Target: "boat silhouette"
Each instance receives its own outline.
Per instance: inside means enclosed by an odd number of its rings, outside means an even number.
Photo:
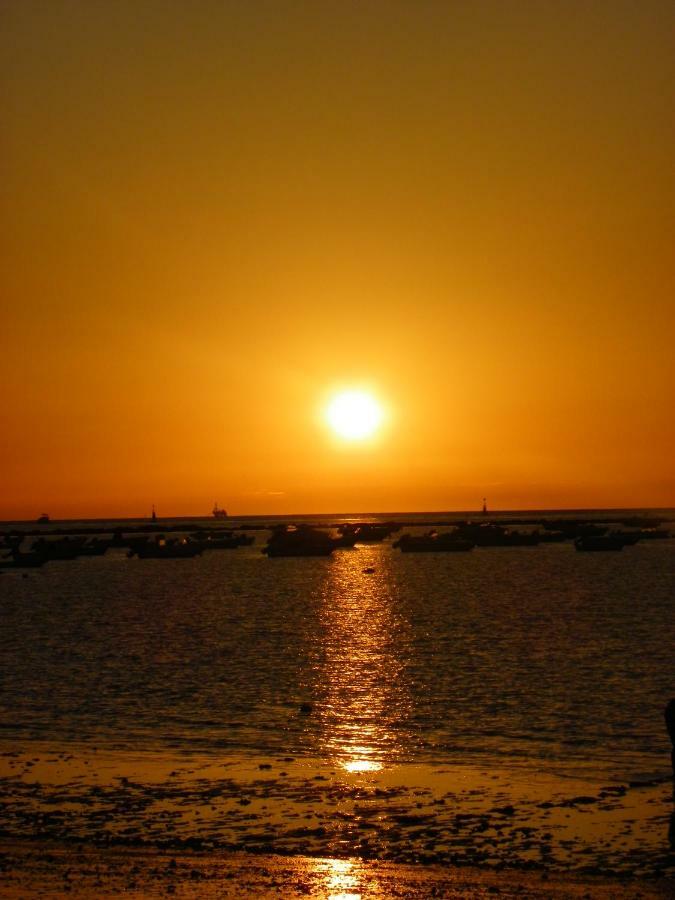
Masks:
[[[130,548],[128,556],[137,556],[141,559],[160,559],[189,558],[201,555],[203,547],[199,543],[185,539],[166,539],[160,536],[156,541],[151,540],[139,541]]]
[[[222,530],[193,532],[190,536],[191,539],[199,543],[203,550],[230,549],[236,549],[241,546],[248,546],[254,543],[254,538],[252,535],[236,534],[231,531],[226,531]]]
[[[432,531],[424,535],[412,535],[407,532],[391,545],[403,552],[467,552],[475,548],[475,543],[459,536],[456,531],[440,533]]]
[[[280,526],[274,529],[262,553],[270,557],[330,556],[339,544],[339,540],[334,539],[328,534],[310,526],[303,525],[301,526]]]
[[[576,538],[574,544],[577,551],[591,552],[614,551],[621,551],[625,545],[622,537],[613,535],[588,535]]]
[[[486,523],[475,523],[467,522],[460,524],[457,528],[458,537],[472,542],[479,547],[500,547],[533,546],[537,545],[541,539],[538,532],[529,533],[508,529],[502,526]]]

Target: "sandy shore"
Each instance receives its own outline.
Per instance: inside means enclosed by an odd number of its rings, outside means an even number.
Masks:
[[[666,880],[656,883],[631,879],[624,881],[594,877],[550,875],[544,872],[493,871],[467,867],[416,866],[376,861],[213,852],[178,854],[158,851],[65,846],[42,842],[0,843],[0,889],[3,897],[99,897],[108,896],[204,898],[217,897],[309,897],[330,900],[367,900],[371,898],[460,898],[497,896],[522,900],[581,898],[648,900],[673,896],[673,885]]]
[[[606,784],[587,778],[564,778],[527,769],[404,765],[378,770],[364,761],[351,770],[326,761],[288,758],[190,756],[31,744],[23,748],[2,748],[0,763],[0,883],[2,896],[59,896],[66,892],[89,897],[130,891],[141,897],[174,892],[182,896],[304,895],[352,900],[359,897],[479,896],[484,893],[531,897],[630,897],[675,896],[675,815],[671,782],[662,777]]]

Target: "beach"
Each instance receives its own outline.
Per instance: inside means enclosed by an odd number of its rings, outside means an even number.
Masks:
[[[92,558],[49,562],[37,572],[4,574],[0,587],[3,616],[0,757],[0,885],[7,896],[113,895],[254,896],[302,894],[325,898],[460,896],[672,896],[675,879],[675,804],[663,705],[671,690],[672,652],[665,635],[672,633],[673,540],[645,542],[618,554],[579,554],[566,542],[527,548],[482,548],[463,554],[400,554],[388,540],[336,552],[331,559],[266,559],[259,538],[251,546],[190,559],[131,559],[118,549]]]
[[[371,898],[404,898],[418,900],[431,897],[440,898],[502,897],[523,900],[563,900],[569,898],[611,900],[654,900],[673,896],[672,885],[635,880],[625,881],[589,876],[563,876],[507,870],[498,872],[466,867],[412,866],[387,862],[239,854],[172,853],[142,850],[103,850],[47,844],[12,844],[0,844],[3,896],[11,898],[38,896],[47,898],[117,896],[145,897],[172,896],[187,898],[214,897],[311,897],[317,900],[357,900]]]
[[[396,896],[473,896],[482,892],[527,897],[568,896],[672,896],[675,874],[673,785],[662,782],[600,785],[594,781],[538,775],[535,771],[457,767],[408,766],[376,772],[344,772],[308,759],[244,757],[221,763],[211,758],[95,751],[74,754],[33,746],[30,751],[5,751],[1,758],[0,834],[3,838],[1,884],[9,896],[67,891],[84,896],[125,891],[144,896],[176,891],[180,896],[236,895],[303,894],[319,897]]]

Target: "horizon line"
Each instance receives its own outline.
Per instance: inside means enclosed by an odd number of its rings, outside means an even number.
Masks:
[[[242,514],[229,514],[225,517],[229,520],[248,519],[283,519],[295,517],[302,518],[316,517],[321,518],[354,516],[451,515],[484,515],[481,508],[471,509],[409,510],[381,511],[310,512]],[[675,507],[659,507],[640,506],[636,507],[588,507],[518,508],[488,509],[486,515],[576,513],[612,513],[616,512],[629,513],[675,513]],[[152,516],[114,516],[51,518],[47,524],[53,524],[75,522],[103,522],[150,521]],[[201,515],[157,515],[157,521],[183,520],[192,521],[213,519],[212,513]],[[13,524],[38,524],[37,519],[0,519],[0,525]]]

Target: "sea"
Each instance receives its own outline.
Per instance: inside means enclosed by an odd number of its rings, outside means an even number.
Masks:
[[[272,524],[305,521],[332,528],[344,521],[394,521],[412,534],[451,525],[467,514],[398,515],[266,518],[161,520],[164,525],[247,527],[255,539],[251,546],[171,560],[129,558],[123,549],[110,549],[104,556],[50,562],[40,569],[3,572],[0,578],[0,740],[28,747],[34,742],[129,751],[199,752],[220,759],[243,754],[319,759],[356,770],[417,763],[536,768],[545,772],[616,779],[668,774],[670,745],[663,721],[664,704],[675,695],[675,539],[642,541],[619,552],[578,553],[570,541],[529,547],[479,548],[467,553],[402,553],[388,540],[335,551],[331,558],[268,558],[261,552]],[[608,511],[565,512],[569,518],[608,519]],[[140,522],[98,521],[102,534]],[[0,531],[38,529],[26,522],[0,524]],[[675,510],[657,512],[675,534]],[[41,527],[45,533],[78,524],[60,522]]]

